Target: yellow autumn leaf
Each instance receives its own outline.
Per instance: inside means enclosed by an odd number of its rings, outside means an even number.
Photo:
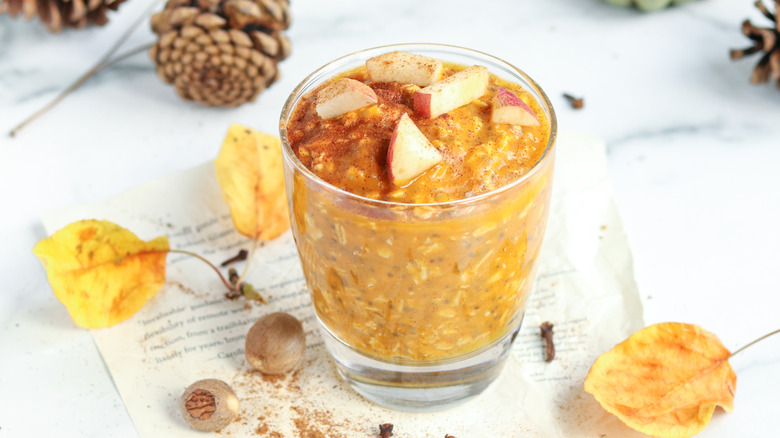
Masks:
[[[736,376],[728,361],[731,354],[714,335],[695,325],[679,323],[663,323],[646,327],[598,358],[591,368],[585,382],[585,391],[595,396],[596,400],[609,412],[615,415],[630,427],[651,436],[665,438],[684,438],[693,436],[702,430],[709,422],[716,406],[720,406],[727,412],[732,411],[736,384]]]
[[[277,137],[262,133],[240,125],[235,124],[230,127],[215,163],[217,179],[230,210],[231,217],[237,230],[244,235],[261,240],[270,240],[279,236],[290,227],[290,223],[284,181],[281,142]]]
[[[166,256],[169,249],[168,239],[164,236],[147,242],[141,240],[131,232],[109,221],[85,220],[72,223],[37,243],[32,251],[40,260],[46,270],[48,279],[55,294],[67,309],[76,325],[86,328],[99,328],[108,327],[123,321],[134,314],[161,289],[165,281]]]

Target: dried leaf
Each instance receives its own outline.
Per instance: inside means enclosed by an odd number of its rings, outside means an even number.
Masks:
[[[33,252],[40,260],[47,272],[47,277],[56,296],[64,304],[77,326],[88,328],[108,327],[123,321],[134,314],[161,289],[165,281],[166,256],[169,249],[168,239],[164,236],[147,242],[141,240],[131,232],[109,221],[85,220],[72,223],[35,245]]]
[[[729,413],[732,409],[737,378],[728,361],[731,354],[714,335],[695,325],[679,323],[663,323],[644,328],[608,352],[600,356],[593,365],[585,381],[585,391],[594,395],[598,402],[609,412],[615,415],[629,426],[641,432],[655,437],[672,438],[690,437],[701,431],[709,422],[717,404]]]
[[[230,208],[231,217],[237,230],[244,235],[261,240],[270,240],[280,235],[288,229],[290,225],[284,182],[281,143],[277,137],[255,131],[240,125],[234,124],[230,128],[215,163],[217,179],[224,197]]]

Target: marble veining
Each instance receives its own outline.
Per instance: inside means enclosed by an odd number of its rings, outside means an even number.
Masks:
[[[650,140],[684,136],[688,137],[699,136],[710,136],[728,142],[732,142],[739,141],[745,138],[745,134],[750,133],[761,127],[741,127],[742,135],[736,135],[732,127],[725,125],[723,120],[718,120],[707,123],[696,125],[679,125],[663,126],[652,130],[634,131],[627,135],[621,137],[609,139],[607,143],[608,147],[608,151],[624,144],[639,140]]]
[[[7,51],[7,48],[11,41],[11,28],[10,23],[11,19],[7,16],[0,16],[0,57]]]
[[[735,27],[732,18],[734,17],[714,16],[705,10],[697,11],[686,9],[683,13],[691,18],[696,19],[696,20],[707,24],[729,35],[734,34]],[[746,10],[745,12],[746,16],[755,14],[752,11]]]

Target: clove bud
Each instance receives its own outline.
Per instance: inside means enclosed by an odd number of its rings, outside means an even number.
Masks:
[[[584,99],[582,98],[577,98],[567,93],[564,93],[562,97],[566,98],[574,109],[579,109],[583,108],[584,104]]]
[[[380,431],[380,438],[389,438],[394,435],[393,434],[393,425],[388,423],[384,423],[386,424],[381,424],[379,425]]]
[[[225,267],[231,264],[238,262],[247,260],[248,255],[248,251],[244,249],[241,249],[238,253],[238,254],[228,259],[221,263],[220,267]]]
[[[555,355],[555,349],[553,341],[553,324],[549,322],[545,322],[541,324],[541,336],[544,340],[546,345],[545,354],[545,361],[549,363],[554,359]]]

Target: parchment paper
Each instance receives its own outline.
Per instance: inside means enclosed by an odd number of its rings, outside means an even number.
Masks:
[[[587,371],[596,357],[643,326],[641,305],[634,280],[631,253],[613,202],[607,175],[604,143],[598,139],[580,134],[563,133],[559,136],[551,215],[536,282],[523,325],[506,367],[496,382],[475,400],[443,412],[421,414],[387,410],[364,400],[338,378],[316,329],[314,316],[290,232],[256,250],[246,279],[270,301],[270,305],[245,305],[243,300],[229,301],[224,298],[224,287],[210,268],[194,258],[171,253],[168,258],[167,285],[132,318],[109,329],[93,330],[92,334],[141,437],[178,436],[204,437],[203,433],[190,430],[178,412],[178,400],[185,387],[202,378],[219,378],[232,385],[241,401],[240,418],[220,433],[236,436],[303,437],[377,437],[379,423],[394,423],[396,437],[536,437],[626,437],[639,436],[603,410],[582,388]],[[235,231],[215,178],[213,162],[208,163],[143,184],[102,204],[80,205],[46,214],[42,220],[49,234],[76,220],[92,218],[111,220],[146,239],[168,234],[172,247],[194,251],[218,263],[253,244]],[[244,360],[243,343],[248,327],[263,314],[286,310],[305,322],[308,347],[301,367],[290,376],[269,378],[251,370]],[[544,363],[539,327],[544,320],[553,322],[557,352],[554,362]]]

